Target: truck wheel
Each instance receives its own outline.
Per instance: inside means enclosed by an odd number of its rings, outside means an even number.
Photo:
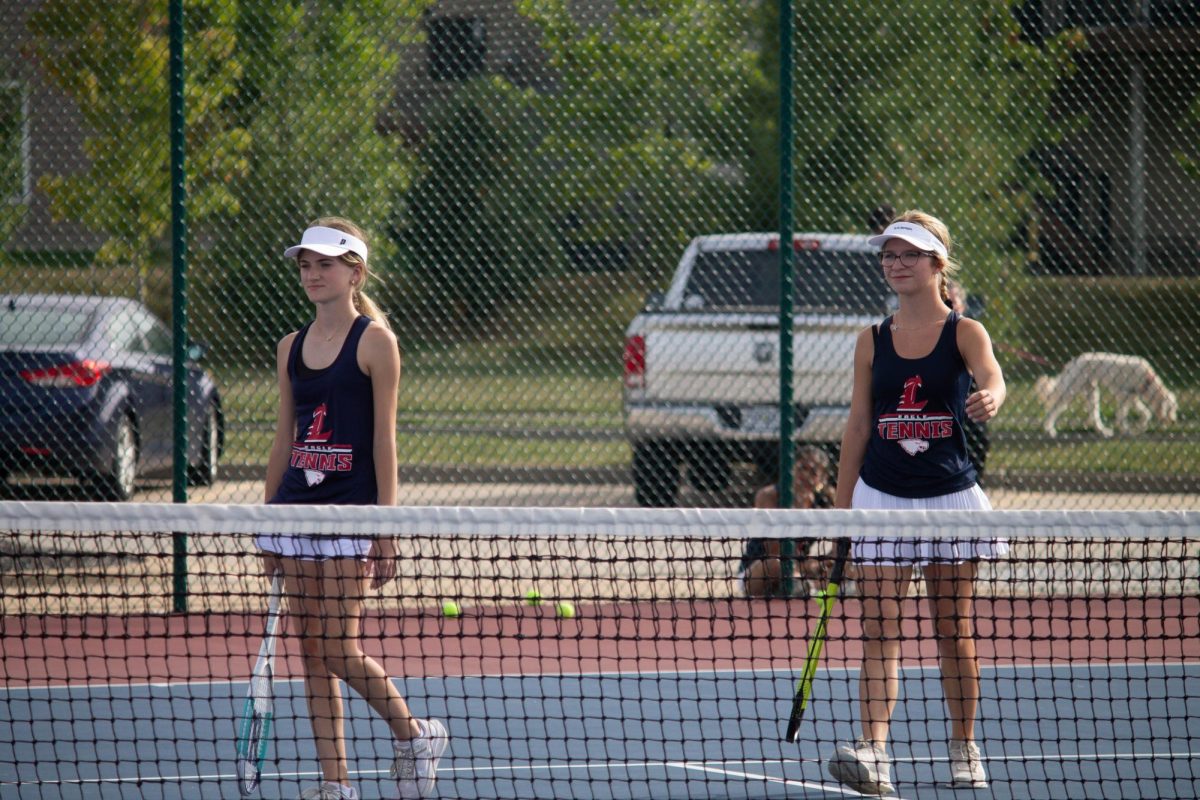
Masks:
[[[731,467],[728,453],[724,452],[719,447],[707,446],[697,446],[686,455],[689,469],[689,482],[697,491],[717,492],[723,491],[729,487],[731,475]]]
[[[660,444],[643,444],[635,447],[632,466],[632,470],[636,502],[640,507],[670,507],[676,505],[680,480],[679,465],[678,458],[666,447]]]

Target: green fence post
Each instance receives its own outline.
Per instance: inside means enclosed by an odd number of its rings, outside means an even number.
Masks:
[[[779,349],[779,435],[780,439],[778,495],[780,508],[790,508],[794,505],[792,476],[794,456],[793,438],[794,422],[793,393],[793,297],[794,293],[793,202],[793,133],[793,13],[791,0],[780,0],[779,148],[780,152],[779,242],[780,272]],[[794,548],[791,539],[781,541],[781,568],[782,590],[787,597],[792,593]]]
[[[187,318],[187,254],[184,79],[184,15],[183,0],[169,0],[169,69],[170,103],[172,262],[173,376],[174,425],[173,503],[187,503],[187,419],[188,397],[187,364],[188,353]],[[184,534],[176,533],[173,538],[173,609],[178,612],[187,611],[187,540]]]

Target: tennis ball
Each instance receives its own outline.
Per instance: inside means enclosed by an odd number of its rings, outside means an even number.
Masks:
[[[576,615],[576,610],[573,604],[567,601],[562,601],[556,604],[556,616],[560,618],[574,618]]]
[[[462,615],[462,610],[460,606],[457,602],[451,600],[449,601],[445,601],[442,605],[442,612],[445,617],[458,617]]]
[[[538,589],[534,588],[529,590],[525,595],[526,602],[528,605],[535,606],[541,605],[542,601],[542,595]]]

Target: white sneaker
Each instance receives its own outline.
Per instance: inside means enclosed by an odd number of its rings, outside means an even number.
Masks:
[[[418,737],[407,741],[398,741],[395,745],[395,758],[389,775],[397,781],[402,800],[418,800],[429,796],[435,788],[437,764],[448,746],[448,733],[443,723],[435,719],[417,721],[420,733]]]
[[[949,744],[949,754],[952,785],[960,787],[986,788],[989,784],[981,758],[981,753],[977,744],[973,741],[951,740]]]
[[[840,744],[827,764],[828,773],[837,781],[863,794],[880,796],[894,794],[895,790],[890,778],[890,760],[886,753],[885,747],[866,740],[860,737],[853,745]]]
[[[358,795],[355,789],[332,781],[327,781],[319,785],[305,790],[300,796],[300,800],[358,800]]]

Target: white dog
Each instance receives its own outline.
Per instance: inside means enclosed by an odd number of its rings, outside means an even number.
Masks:
[[[1101,416],[1100,393],[1104,388],[1113,394],[1117,407],[1115,425],[1123,433],[1139,433],[1147,427],[1152,416],[1162,423],[1167,424],[1176,422],[1178,409],[1176,396],[1165,386],[1148,361],[1141,357],[1107,353],[1084,353],[1068,362],[1057,377],[1042,376],[1037,379],[1035,388],[1046,410],[1044,429],[1050,437],[1056,436],[1056,422],[1076,397],[1085,397],[1088,406],[1090,426],[1104,436],[1112,436],[1114,431],[1105,425]],[[1131,419],[1137,411],[1137,423]]]

